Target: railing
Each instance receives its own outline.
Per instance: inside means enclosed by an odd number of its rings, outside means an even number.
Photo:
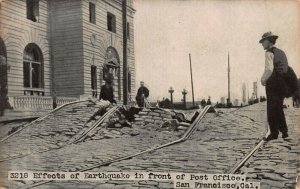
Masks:
[[[9,97],[14,99],[12,100],[13,104],[10,105],[15,109],[20,110],[22,110],[43,109],[52,109],[53,105],[53,102],[52,97],[38,96],[15,96],[13,97]]]
[[[49,110],[53,109],[53,97],[37,96],[12,96],[14,97],[9,97],[9,101],[14,110]],[[62,97],[58,97],[57,96],[56,101],[57,106],[60,106],[64,104],[72,102],[78,100],[77,98]]]
[[[60,106],[67,103],[73,102],[78,100],[78,98],[64,97],[57,97],[56,102],[58,106]]]

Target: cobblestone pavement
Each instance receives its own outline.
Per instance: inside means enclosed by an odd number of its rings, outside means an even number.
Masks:
[[[258,104],[226,114],[221,114],[217,117],[216,114],[208,114],[197,127],[198,127],[190,139],[182,143],[171,146],[125,160],[89,170],[90,171],[147,171],[209,173],[223,173],[228,170],[245,156],[265,134],[267,126],[266,123],[265,104]],[[69,146],[65,148],[26,157],[1,163],[1,178],[7,177],[7,170],[14,170],[57,171],[80,171],[96,164],[127,155],[131,155],[156,146],[178,139],[182,133],[175,131],[161,131],[133,124],[133,128],[107,129],[112,137],[105,138],[101,140],[90,140]],[[261,182],[262,189],[279,188],[294,188],[296,173],[299,168],[297,153],[299,153],[297,123],[299,119],[299,111],[291,108],[286,110],[288,126],[291,140],[287,141],[280,140],[267,142],[260,151],[251,159],[247,163],[241,172],[247,174],[247,179]],[[145,181],[123,181],[91,182],[71,181],[61,182],[55,181],[35,188],[48,188],[124,188],[173,188],[173,183],[169,182]],[[22,181],[4,182],[0,185],[6,188],[15,188],[33,183],[32,181]],[[133,136],[121,133],[126,133],[128,129],[136,130],[139,134]],[[117,136],[113,138],[113,132]]]
[[[249,152],[262,137],[266,131],[266,127],[259,122],[256,122],[248,117],[244,116],[238,116],[231,114],[221,115],[216,117],[215,114],[208,114],[199,125],[197,130],[188,141],[153,152],[138,156],[129,160],[118,162],[106,167],[95,169],[95,171],[109,171],[110,169],[134,171],[138,170],[158,172],[178,172],[201,173],[223,173],[231,168]],[[159,182],[155,181],[141,182],[120,182],[112,181],[99,184],[94,188],[123,188],[173,188],[173,182]],[[254,107],[248,107],[247,109],[252,108]],[[63,185],[67,188],[68,185]],[[246,110],[251,112],[251,110]]]
[[[24,170],[47,171],[78,171],[92,166],[96,163],[105,162],[115,158],[131,155],[147,149],[150,147],[161,145],[178,138],[178,133],[168,132],[170,131],[154,132],[159,127],[147,122],[147,127],[140,125],[140,120],[138,124],[134,124],[132,128],[127,127],[119,128],[114,128],[100,127],[95,134],[83,142],[68,146],[69,147],[54,150],[43,153],[29,155],[20,159],[16,159],[4,162],[0,164],[2,173],[1,174],[1,178],[7,177],[7,170]],[[30,131],[23,130],[4,144],[6,151],[6,156],[13,154],[20,153],[20,148],[30,149],[33,152],[37,149],[32,146],[27,146],[30,144],[26,141],[27,137],[31,140],[31,144],[43,147],[45,145],[49,146],[48,143],[57,140],[50,136],[46,135],[42,135],[42,138],[31,137],[42,133],[52,131],[51,126],[52,116],[43,121],[48,124],[43,125],[44,127],[33,125],[38,130]],[[86,112],[86,103],[79,105],[77,104],[62,110],[64,111],[56,114],[67,118],[69,114],[64,112],[72,111],[72,117],[76,116],[78,111],[74,112],[74,108],[80,111],[78,115],[85,116],[88,118],[94,115],[89,112]],[[69,123],[68,120],[64,119],[67,125],[62,124],[62,119],[54,115],[57,121],[52,122],[52,126],[56,123],[60,129],[72,128],[73,123]],[[5,183],[2,183],[3,186],[13,188],[24,185],[24,182],[9,182]],[[102,124],[105,126],[112,120],[106,121]],[[25,146],[20,145],[22,139],[24,141]],[[84,120],[79,123],[83,125],[87,120]],[[32,183],[34,182],[26,182],[26,184]],[[112,119],[116,118],[112,115]],[[20,143],[15,143],[16,140]]]
[[[299,126],[299,111],[292,108],[288,108],[285,112],[289,130],[290,138],[283,140],[279,134],[279,139],[265,143],[261,149],[251,158],[241,170],[241,173],[247,174],[247,175],[251,181],[257,181],[261,182],[261,188],[266,189],[280,189],[295,188],[296,182],[297,172],[298,170],[298,178],[299,176],[299,133],[300,135]],[[297,187],[300,187],[299,182]]]
[[[43,150],[50,148],[57,148],[63,143],[67,141],[79,131],[83,128],[86,122],[98,111],[99,107],[92,102],[87,101],[69,105],[55,112],[50,114],[46,119],[42,120],[30,125],[19,132],[13,136],[4,141],[1,145],[1,149],[4,153],[0,153],[0,160],[24,154],[28,154]]]
[[[28,123],[30,122],[28,121],[14,121],[16,122],[4,123],[0,123],[0,139],[6,137],[10,131],[14,128],[22,127],[23,126]]]

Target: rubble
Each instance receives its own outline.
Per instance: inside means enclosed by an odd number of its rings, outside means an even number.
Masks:
[[[186,127],[190,126],[190,122],[183,113],[179,113],[172,111],[168,111],[163,109],[157,108],[145,109],[144,107],[138,114],[134,115],[135,119],[134,123],[132,124],[139,126],[144,126],[151,127],[157,130],[167,130],[171,131],[171,130],[175,131],[182,130],[186,130]]]

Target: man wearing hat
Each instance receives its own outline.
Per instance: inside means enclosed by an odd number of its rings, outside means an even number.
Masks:
[[[112,75],[108,75],[108,76],[105,81],[105,86],[104,84],[101,88],[100,97],[100,99],[109,101],[111,103],[116,103],[116,101],[114,99],[113,89],[112,85],[113,81],[113,77]]]
[[[277,139],[280,131],[282,134],[282,138],[288,138],[288,130],[283,109],[283,101],[285,96],[284,83],[284,74],[287,73],[288,67],[288,63],[287,58],[284,52],[274,46],[278,37],[278,36],[272,34],[272,32],[267,32],[263,34],[261,41],[258,42],[262,44],[265,51],[265,70],[261,79],[262,85],[266,87],[267,103],[267,117],[269,125],[270,131],[270,135],[265,138],[266,141]]]
[[[149,96],[149,92],[148,88],[144,86],[144,82],[142,80],[140,83],[140,88],[138,90],[136,98],[137,103],[139,107],[144,107],[145,99],[146,98]]]

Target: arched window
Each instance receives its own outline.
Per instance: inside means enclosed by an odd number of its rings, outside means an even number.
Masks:
[[[27,88],[44,88],[43,79],[43,57],[40,48],[35,44],[33,43],[29,43],[25,48],[23,56],[23,65],[24,83],[24,87]]]
[[[121,88],[120,65],[120,61],[118,53],[115,48],[110,46],[109,48],[108,46],[105,56],[105,61],[103,67],[103,80],[105,81],[108,77],[109,76],[113,76],[114,80],[113,84],[113,88],[115,92],[115,95],[116,99],[121,100]]]
[[[107,50],[105,57],[105,63],[103,69],[103,79],[105,80],[109,73],[112,74],[113,74],[114,77],[119,77],[118,73],[119,71],[120,65],[119,56],[115,48],[111,47],[108,47]]]

